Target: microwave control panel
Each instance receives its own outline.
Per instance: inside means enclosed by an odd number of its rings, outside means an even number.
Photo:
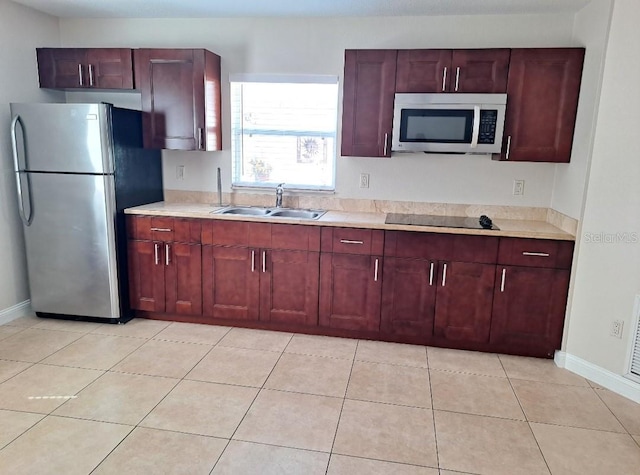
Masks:
[[[480,126],[478,142],[480,144],[495,144],[495,139],[496,127],[498,114],[497,110],[486,109],[482,109],[480,115]]]

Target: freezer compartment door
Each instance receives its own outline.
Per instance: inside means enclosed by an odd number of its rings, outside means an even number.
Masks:
[[[113,176],[30,173],[32,223],[24,227],[32,307],[37,312],[108,318],[120,318],[115,235],[115,207],[113,193]]]
[[[16,121],[15,140],[17,144],[18,166],[21,171],[39,171],[69,173],[112,173],[113,169],[110,112],[110,106],[105,104],[11,104],[12,117]]]

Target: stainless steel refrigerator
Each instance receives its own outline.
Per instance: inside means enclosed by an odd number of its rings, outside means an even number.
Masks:
[[[18,195],[18,207],[23,224],[27,258],[31,305],[39,316],[98,319],[111,322],[124,322],[131,318],[128,292],[125,218],[123,210],[128,207],[163,200],[160,150],[142,149],[141,112],[116,108],[108,104],[11,104],[11,135]]]

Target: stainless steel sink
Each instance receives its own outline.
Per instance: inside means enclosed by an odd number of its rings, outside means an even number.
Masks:
[[[269,216],[274,217],[282,217],[304,219],[311,219],[309,220],[318,219],[325,211],[315,210],[309,210],[287,209],[281,209],[277,210],[273,210]]]
[[[259,207],[237,206],[231,206],[211,212],[214,214],[241,215],[269,218],[286,218],[310,220],[314,220],[319,218],[327,211],[323,210],[297,209],[285,208],[271,208]]]
[[[262,216],[266,216],[270,214],[272,210],[270,208],[254,207],[229,207],[213,212],[215,214],[245,215]]]

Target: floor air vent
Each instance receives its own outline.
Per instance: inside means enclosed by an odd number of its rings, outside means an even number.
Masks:
[[[633,320],[632,325],[633,331],[631,345],[631,350],[629,372],[626,376],[635,381],[640,382],[640,295],[636,295],[633,313]]]

